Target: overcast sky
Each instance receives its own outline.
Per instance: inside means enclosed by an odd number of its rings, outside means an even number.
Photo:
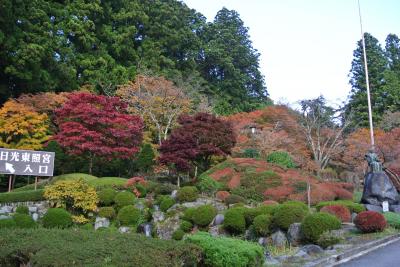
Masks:
[[[212,21],[219,10],[223,7],[236,10],[248,28],[253,45],[261,54],[260,62],[261,70],[265,77],[269,94],[273,100],[292,104],[301,99],[316,97],[322,94],[332,103],[339,103],[346,100],[351,87],[348,83],[348,75],[356,43],[361,37],[359,22],[357,0],[183,0],[189,7],[195,9],[207,17],[208,21]],[[387,34],[392,33],[400,35],[400,0],[360,0],[363,19],[363,25],[364,31],[369,32],[379,40],[383,46]]]

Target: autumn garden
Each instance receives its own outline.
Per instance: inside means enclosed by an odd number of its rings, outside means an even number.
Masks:
[[[224,9],[219,11],[213,22],[206,22],[204,16],[179,1],[71,1],[64,4],[50,1],[5,1],[0,4],[0,147],[5,148],[55,152],[54,177],[40,177],[35,186],[35,177],[0,175],[0,266],[265,266],[272,265],[297,266],[344,249],[353,242],[396,233],[400,227],[400,215],[392,212],[380,213],[366,210],[360,202],[367,165],[363,157],[370,147],[364,74],[360,40],[356,45],[349,77],[352,88],[346,104],[333,106],[323,96],[302,100],[295,106],[274,103],[269,97],[264,78],[259,69],[259,53],[252,46],[247,29],[236,11]],[[370,34],[365,34],[369,57],[376,150],[385,167],[400,176],[400,39],[389,33],[384,47]]]

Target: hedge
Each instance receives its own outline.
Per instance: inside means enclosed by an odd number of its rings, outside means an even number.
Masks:
[[[42,189],[37,189],[39,190],[24,191],[16,192],[4,193],[0,193],[0,203],[25,202],[32,201],[39,201],[44,200],[43,194],[44,190]]]
[[[321,202],[316,205],[316,208],[318,211],[325,206],[340,205],[342,205],[346,207],[351,211],[349,212],[359,213],[366,210],[364,206],[361,204],[353,202],[349,200],[338,200],[334,201],[329,201]]]
[[[204,266],[222,267],[231,266],[263,266],[264,260],[264,251],[262,247],[257,244],[237,239],[224,237],[212,237],[209,233],[199,232],[198,233],[187,237],[187,242],[195,244],[204,249]]]
[[[137,266],[150,267],[156,264],[160,267],[173,266],[197,266],[202,254],[201,248],[195,245],[169,240],[160,240],[148,238],[143,235],[133,233],[129,234],[121,234],[117,232],[99,231],[95,231],[80,229],[49,229],[40,228],[36,229],[0,229],[0,266],[27,266],[28,264],[32,266],[108,266]]]

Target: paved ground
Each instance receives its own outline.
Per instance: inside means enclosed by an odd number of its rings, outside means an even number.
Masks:
[[[365,255],[353,260],[343,264],[336,266],[345,267],[400,267],[400,241],[391,244],[373,251]]]

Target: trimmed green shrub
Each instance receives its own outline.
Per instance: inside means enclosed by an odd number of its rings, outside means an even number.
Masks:
[[[15,220],[10,218],[11,219],[4,219],[0,220],[0,229],[3,228],[14,228],[16,227],[16,223]]]
[[[244,203],[247,201],[244,198],[238,195],[231,194],[233,195],[229,195],[225,200],[225,203],[228,205],[239,203]]]
[[[385,212],[383,214],[388,224],[393,227],[397,229],[400,229],[400,214],[392,212]]]
[[[272,219],[273,218],[269,215],[257,215],[259,216],[255,217],[253,224],[255,232],[260,236],[267,236],[270,232],[270,226]]]
[[[39,190],[35,190],[18,192],[0,193],[0,203],[25,202],[32,201],[39,201],[44,200],[43,194],[44,190],[42,189],[37,189]]]
[[[98,192],[98,196],[101,204],[106,205],[104,206],[108,206],[114,203],[114,198],[115,198],[117,193],[114,189],[110,188],[105,188]]]
[[[183,230],[179,229],[175,231],[172,235],[172,239],[177,240],[182,240],[184,235],[185,235],[185,232]]]
[[[204,265],[207,266],[219,267],[236,266],[255,266],[253,267],[263,266],[264,260],[264,249],[257,244],[237,239],[224,237],[212,237],[209,233],[199,232],[194,235],[189,235],[186,240],[203,248],[204,254]]]
[[[87,183],[91,186],[95,188],[99,191],[100,190],[108,188],[114,188],[123,189],[125,184],[127,180],[126,178],[114,177],[102,177],[100,178],[88,181]]]
[[[146,196],[147,194],[147,190],[144,186],[140,184],[136,184],[135,187],[140,193],[140,197],[142,198]]]
[[[116,228],[111,231],[89,231],[81,228],[65,229],[46,229],[42,228],[32,229],[20,229],[0,229],[0,262],[0,266],[19,266],[22,259],[25,263],[30,262],[37,266],[140,266],[147,267],[156,265],[159,267],[182,266],[200,266],[200,262],[202,258],[202,249],[198,246],[191,243],[179,242],[172,240],[164,240],[149,238],[141,234],[132,233],[130,234],[120,234]]]
[[[15,220],[16,224],[17,227],[22,228],[31,228],[36,227],[36,223],[32,218],[30,215],[17,213],[15,215],[14,213],[13,219]]]
[[[233,234],[239,234],[244,233],[244,232],[246,228],[246,223],[243,209],[237,208],[233,208],[228,210],[225,214],[223,226],[227,231]]]
[[[111,219],[115,218],[116,214],[116,212],[114,208],[112,207],[101,207],[100,209],[99,207],[98,216],[101,217]]]
[[[274,227],[287,231],[290,225],[294,223],[301,222],[308,212],[298,205],[288,204],[283,204],[279,206],[278,206],[272,218]]]
[[[184,210],[182,217],[182,219],[188,221],[193,222],[193,218],[196,211],[196,208],[188,208]]]
[[[82,179],[86,182],[99,179],[98,178],[98,177],[84,173],[72,173],[68,174],[65,174],[57,176],[54,176],[51,180],[51,184],[53,184],[58,181],[63,180],[77,180]]]
[[[288,168],[295,168],[296,166],[291,156],[287,152],[283,151],[274,151],[267,156],[267,161],[271,163],[276,164],[283,167]]]
[[[330,231],[326,231],[321,234],[316,243],[318,245],[324,248],[325,249],[330,246],[334,245],[342,241],[343,239],[343,238],[335,234]]]
[[[177,199],[181,202],[191,202],[196,201],[196,200],[198,197],[198,191],[196,187],[192,186],[185,186],[181,188],[180,188],[177,193]]]
[[[180,225],[180,229],[186,233],[191,231],[193,227],[193,224],[189,221],[183,220]]]
[[[69,213],[65,210],[61,208],[50,208],[43,217],[42,219],[42,223],[45,228],[66,228],[72,225],[72,218],[70,213]]]
[[[163,197],[160,203],[160,207],[161,211],[165,212],[177,202],[172,198],[169,196],[163,196]]]
[[[301,230],[306,240],[311,241],[309,242],[317,243],[320,237],[324,232],[332,230],[336,230],[341,228],[341,224],[340,220],[333,215],[326,213],[322,212],[322,213],[318,212],[318,213],[311,214],[305,217],[301,225]]]
[[[335,201],[329,201],[321,202],[316,205],[316,209],[319,211],[321,208],[325,206],[342,205],[346,207],[353,213],[359,213],[366,210],[363,204],[355,203],[349,200],[337,200]]]
[[[196,225],[201,226],[208,226],[212,221],[217,214],[217,212],[216,208],[211,205],[204,205],[197,208],[193,215],[193,221]]]
[[[18,206],[16,209],[16,213],[21,214],[25,214],[29,215],[29,208],[26,206]]]
[[[169,183],[154,183],[150,182],[149,181],[147,190],[150,192],[154,191],[156,195],[170,195],[174,190],[178,190],[179,189],[176,185]]]
[[[219,183],[221,182],[216,181],[210,177],[206,175],[202,175],[199,177],[199,181],[196,185],[200,192],[204,192],[210,194],[212,194],[223,188],[223,184]]]
[[[140,210],[130,205],[131,206],[126,206],[120,209],[120,210],[118,213],[117,220],[119,221],[120,225],[126,226],[135,225],[137,224],[140,218]]]
[[[279,205],[270,205],[272,206],[261,205],[261,206],[254,208],[248,208],[244,210],[244,214],[247,226],[251,225],[256,217],[260,215],[268,215],[272,216],[279,207]]]
[[[291,200],[292,201],[287,201],[282,204],[287,205],[285,204],[289,205],[293,205],[298,207],[302,209],[306,212],[309,212],[309,210],[308,206],[304,203],[299,201],[295,201]]]
[[[124,192],[120,192],[115,195],[114,201],[118,208],[121,208],[125,206],[132,205],[135,203],[136,197],[133,193],[126,191],[122,191]]]

